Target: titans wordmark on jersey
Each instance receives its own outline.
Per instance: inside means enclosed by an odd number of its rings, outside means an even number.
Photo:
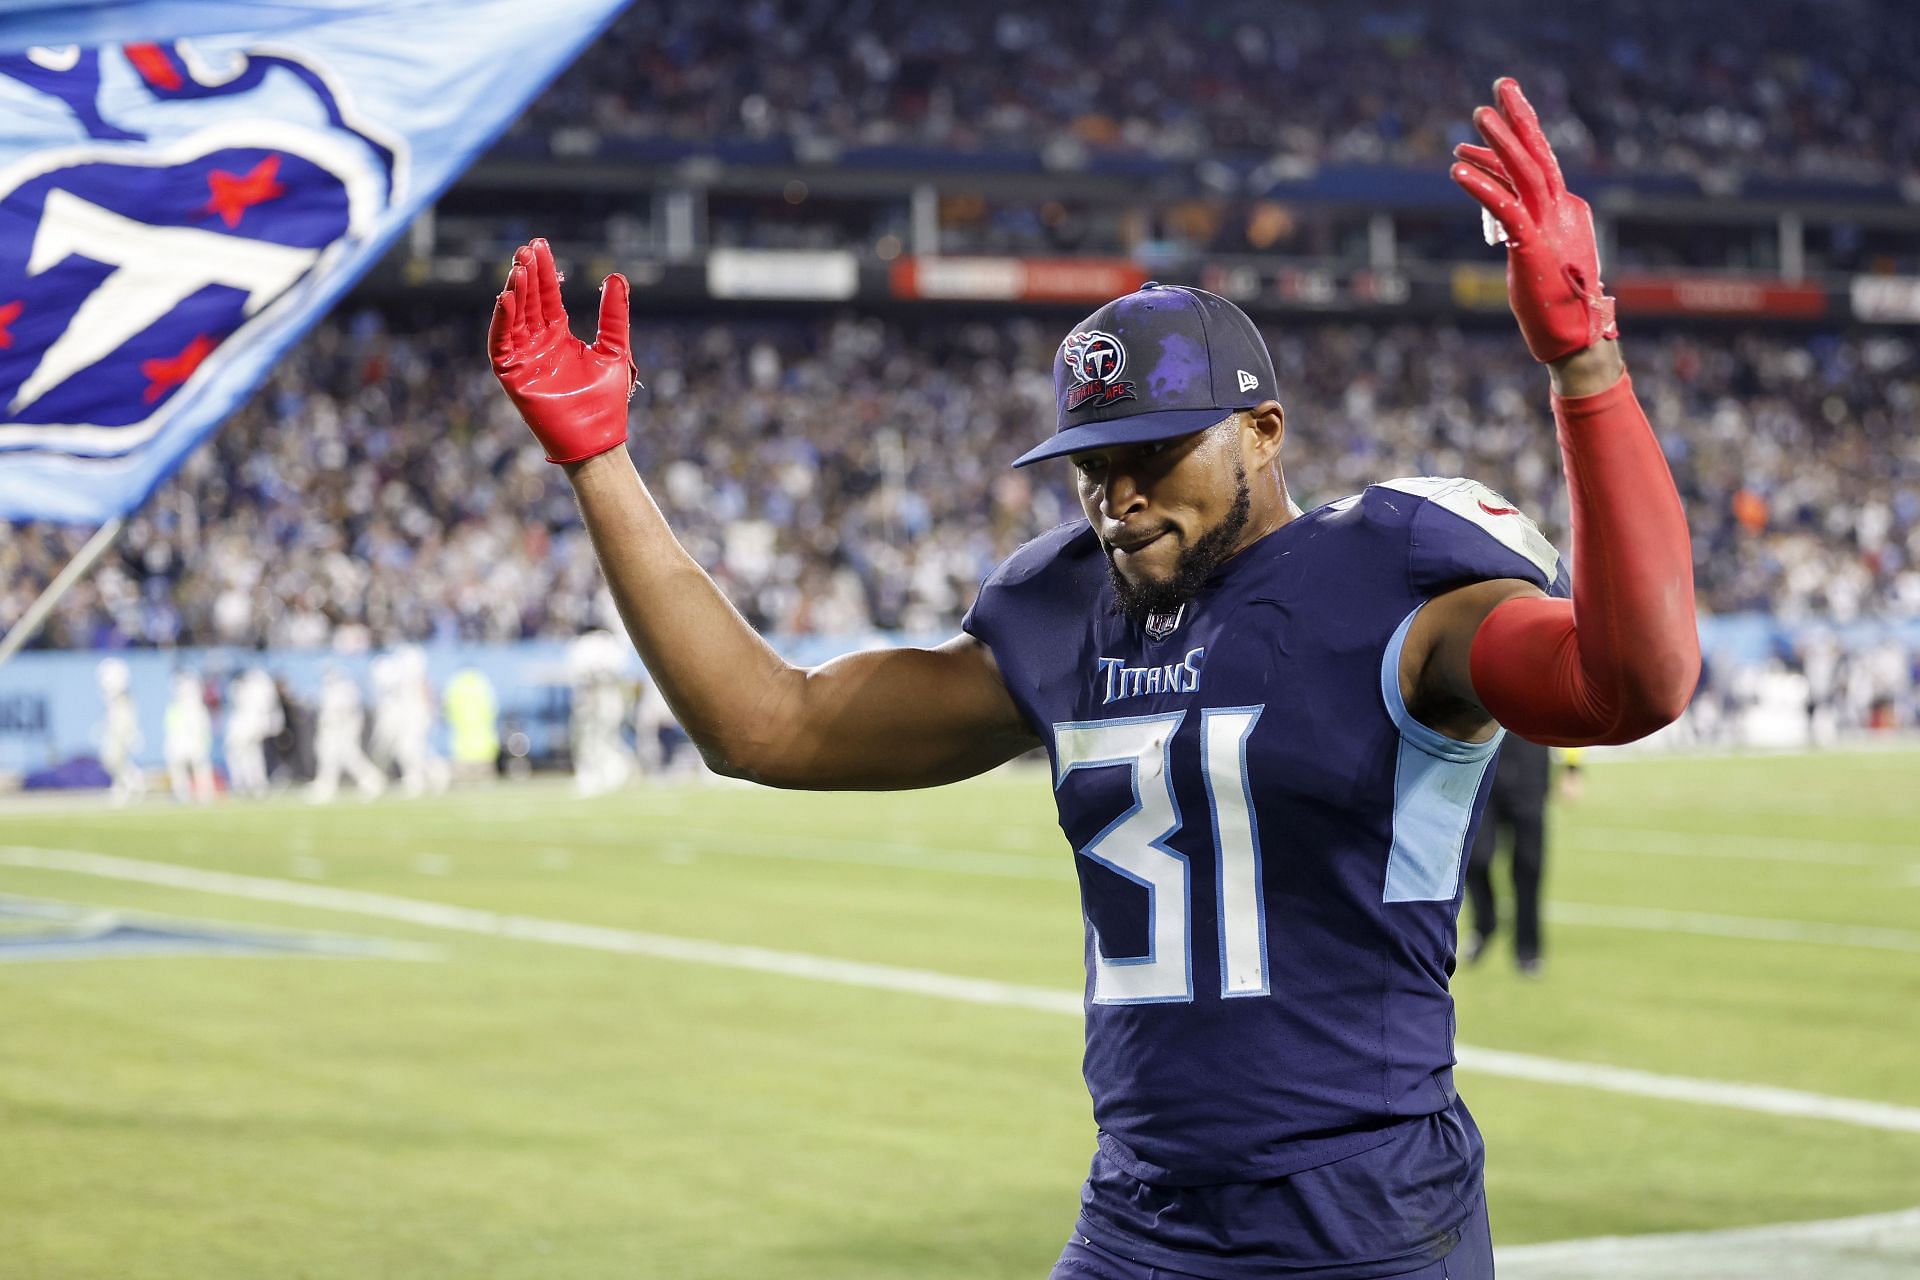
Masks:
[[[1470,745],[1441,736],[1407,714],[1397,680],[1399,654],[1412,616],[1429,597],[1472,581],[1515,577],[1564,595],[1559,557],[1533,524],[1496,493],[1470,480],[1417,478],[1389,481],[1296,518],[1225,563],[1170,625],[1142,628],[1116,612],[1097,537],[1083,521],[1058,528],[1017,551],[989,577],[963,627],[991,647],[1011,694],[1050,752],[1060,824],[1075,851],[1086,925],[1087,1037],[1084,1069],[1101,1135],[1080,1229],[1124,1252],[1194,1272],[1196,1256],[1218,1260],[1205,1274],[1238,1275],[1236,1257],[1314,1266],[1367,1254],[1408,1258],[1448,1247],[1479,1174],[1479,1143],[1452,1090],[1452,957],[1462,864],[1498,740]],[[1319,1168],[1377,1148],[1391,1152],[1401,1179],[1428,1184],[1429,1207],[1408,1192],[1406,1224],[1379,1224],[1365,1203],[1223,1205],[1222,1192]]]

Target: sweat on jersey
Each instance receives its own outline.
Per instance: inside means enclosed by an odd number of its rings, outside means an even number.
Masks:
[[[1432,596],[1475,581],[1513,577],[1565,596],[1560,557],[1532,523],[1492,490],[1466,479],[1393,480],[1299,516],[1226,561],[1180,611],[1134,623],[1117,611],[1099,540],[1085,521],[1062,526],[1021,547],[988,577],[962,627],[991,648],[1009,691],[1051,757],[1060,825],[1074,850],[1086,925],[1086,1079],[1100,1133],[1079,1229],[1106,1248],[1199,1276],[1381,1275],[1446,1254],[1479,1193],[1480,1140],[1451,1086],[1453,1007],[1448,988],[1464,862],[1499,742],[1459,743],[1414,720],[1400,697],[1398,659],[1414,612]]]

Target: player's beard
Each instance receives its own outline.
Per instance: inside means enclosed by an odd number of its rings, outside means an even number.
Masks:
[[[1232,554],[1250,519],[1250,488],[1243,463],[1237,456],[1234,460],[1235,495],[1229,510],[1218,522],[1179,554],[1172,575],[1164,581],[1131,581],[1121,573],[1116,564],[1112,547],[1106,547],[1107,566],[1116,601],[1115,610],[1142,626],[1150,614],[1173,612],[1196,594],[1216,570]]]

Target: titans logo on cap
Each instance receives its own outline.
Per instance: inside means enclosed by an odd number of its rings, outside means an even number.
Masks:
[[[1101,330],[1085,330],[1072,333],[1062,343],[1063,359],[1076,380],[1066,393],[1065,406],[1067,410],[1103,407],[1122,400],[1135,398],[1133,383],[1118,380],[1126,365],[1126,349],[1116,337]]]

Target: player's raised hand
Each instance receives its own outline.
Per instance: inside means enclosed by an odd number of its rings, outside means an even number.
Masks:
[[[547,241],[537,239],[517,250],[505,289],[497,299],[488,337],[489,355],[496,376],[553,463],[577,462],[621,446],[627,438],[628,401],[639,382],[630,354],[628,281],[617,273],[603,281],[597,339],[589,346],[571,333],[560,292],[560,279]]]
[[[1500,224],[1508,249],[1508,299],[1532,354],[1540,363],[1552,362],[1618,335],[1614,299],[1605,295],[1601,279],[1591,210],[1585,201],[1570,193],[1535,112],[1512,77],[1503,77],[1494,83],[1495,107],[1481,106],[1472,117],[1487,146],[1459,145],[1449,174]]]

